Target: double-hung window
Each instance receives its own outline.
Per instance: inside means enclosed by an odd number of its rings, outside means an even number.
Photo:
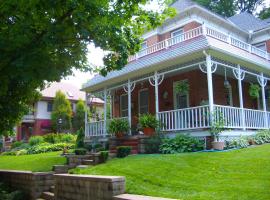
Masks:
[[[124,94],[120,96],[120,111],[121,117],[127,117],[128,115],[128,95],[126,94]]]
[[[145,114],[149,112],[149,93],[148,89],[143,89],[139,91],[139,114]]]

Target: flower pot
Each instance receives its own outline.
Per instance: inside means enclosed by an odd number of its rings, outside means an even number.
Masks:
[[[214,150],[223,150],[224,148],[224,142],[212,142],[212,146]]]
[[[155,129],[154,128],[146,127],[147,128],[143,128],[143,131],[144,135],[150,136],[154,135],[155,131]]]
[[[123,132],[119,132],[114,135],[118,138],[123,138],[124,137],[124,133]]]

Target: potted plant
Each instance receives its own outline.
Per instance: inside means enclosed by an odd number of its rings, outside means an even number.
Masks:
[[[249,94],[252,99],[256,99],[259,98],[260,92],[260,86],[257,84],[255,84],[251,83],[249,89]]]
[[[109,132],[113,135],[114,135],[118,138],[120,138],[124,136],[129,129],[129,124],[127,120],[123,119],[114,119],[110,122],[109,127]]]
[[[224,148],[224,142],[220,141],[219,142],[219,137],[221,133],[224,129],[225,121],[222,115],[222,113],[215,111],[212,115],[212,119],[213,119],[211,124],[210,131],[211,134],[214,138],[214,142],[213,140],[212,145],[213,149],[218,150],[223,150]]]
[[[188,94],[189,90],[189,83],[186,81],[179,81],[181,82],[177,82],[175,86],[175,91],[179,94],[184,94],[182,95]]]
[[[143,133],[146,135],[150,136],[154,134],[155,132],[155,130],[158,126],[159,125],[159,121],[156,119],[154,115],[148,114],[144,114],[139,117],[139,123],[143,130]]]

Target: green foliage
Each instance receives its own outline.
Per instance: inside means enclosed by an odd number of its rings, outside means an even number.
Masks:
[[[182,135],[178,134],[175,138],[165,138],[160,146],[160,151],[164,154],[171,154],[187,152],[193,152],[203,150],[203,146],[202,142],[195,138],[188,135]]]
[[[101,163],[105,163],[108,159],[109,155],[109,151],[100,151],[100,161]]]
[[[28,154],[28,150],[26,149],[20,149],[22,150],[18,150],[16,153],[16,156],[19,156]]]
[[[38,145],[44,142],[44,138],[41,136],[33,136],[31,137],[30,137],[29,141],[28,141],[30,146]]]
[[[20,141],[16,141],[11,144],[11,149],[13,149],[19,147],[24,143]]]
[[[84,148],[84,142],[85,134],[84,136],[84,131],[81,127],[81,129],[77,131],[77,132],[76,147],[79,148]]]
[[[57,134],[53,133],[49,133],[51,134],[47,134],[43,136],[44,140],[44,142],[55,144],[56,143],[75,143],[77,137],[75,136],[77,135],[62,133]]]
[[[159,122],[154,115],[148,114],[144,114],[140,116],[139,117],[139,123],[142,128],[154,128],[154,129],[158,127],[159,126]]]
[[[26,199],[26,196],[22,191],[18,190],[13,190],[2,183],[0,181],[0,199],[3,200],[22,200]]]
[[[1,48],[0,61],[0,67],[1,71],[0,76],[1,83],[0,92],[0,113],[6,113],[0,116],[0,129],[2,134],[11,130],[27,111],[33,101],[33,97],[37,94],[36,88],[42,89],[46,82],[51,82],[58,81],[62,78],[72,74],[72,69],[76,69],[86,71],[90,71],[94,70],[92,66],[87,63],[88,44],[93,43],[98,47],[110,53],[105,55],[104,62],[104,66],[100,71],[104,75],[109,71],[120,69],[126,65],[127,61],[128,55],[133,54],[140,49],[140,37],[146,29],[151,29],[161,24],[166,18],[175,13],[170,9],[164,8],[159,12],[152,11],[142,6],[151,1],[149,0],[137,1],[133,0],[127,1],[118,1],[114,2],[107,0],[75,1],[71,0],[65,1],[42,1],[30,0],[25,3],[25,1],[11,0],[1,1],[0,14],[1,12],[0,25],[1,29],[0,34]]]
[[[214,111],[211,115],[212,121],[211,125],[210,130],[211,135],[214,136],[215,141],[219,141],[219,136],[221,132],[226,128],[224,128],[225,124],[225,120],[221,112],[217,111]]]
[[[161,145],[163,137],[159,134],[156,134],[152,136],[147,139],[145,139],[145,153],[150,154],[156,153],[160,153],[160,149],[159,146]]]
[[[179,81],[181,82],[177,82],[175,86],[175,89],[178,94],[184,94],[182,95],[188,94],[189,90],[190,86],[189,88],[189,83],[186,81]]]
[[[264,130],[260,131],[254,136],[254,140],[256,144],[259,144],[270,143],[270,130]]]
[[[270,7],[266,8],[265,6],[262,11],[259,13],[259,17],[262,19],[266,19],[270,18]]]
[[[54,131],[61,131],[66,132],[70,131],[72,126],[71,127],[72,110],[70,102],[66,97],[65,94],[60,91],[57,91],[53,103],[53,107],[51,115],[52,127]],[[62,119],[62,123],[60,125],[59,123],[59,119]]]
[[[249,145],[249,138],[244,136],[242,136],[240,137],[226,142],[226,147],[229,148],[247,148]]]
[[[32,148],[27,149],[27,154],[36,154],[49,152],[58,151],[62,151],[65,149],[63,148],[70,149],[71,149],[75,147],[75,145],[70,143],[60,143],[52,144],[45,143],[38,145],[30,147]]]
[[[87,151],[87,149],[83,148],[78,148],[74,150],[75,154],[78,155],[86,155]]]
[[[128,121],[125,119],[112,119],[109,125],[109,129],[108,127],[109,132],[113,135],[115,135],[119,133],[126,133],[129,129],[130,128],[129,125]]]
[[[75,131],[79,130],[80,128],[84,128],[85,119],[85,115],[86,109],[84,101],[80,99],[77,103],[76,106],[76,111],[73,118],[73,127]]]
[[[255,84],[251,83],[249,89],[249,94],[252,99],[256,99],[259,98],[260,94],[260,89],[261,89],[259,85],[257,84]]]
[[[129,146],[118,146],[117,149],[117,155],[115,155],[119,158],[123,158],[127,156],[131,153],[131,147]]]

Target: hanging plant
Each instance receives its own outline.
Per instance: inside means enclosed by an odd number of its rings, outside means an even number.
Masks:
[[[255,99],[259,98],[260,86],[257,84],[255,84],[251,83],[249,89],[249,94],[252,99]]]
[[[188,94],[189,90],[189,83],[186,81],[181,81],[177,83],[176,82],[175,89],[178,94]]]

